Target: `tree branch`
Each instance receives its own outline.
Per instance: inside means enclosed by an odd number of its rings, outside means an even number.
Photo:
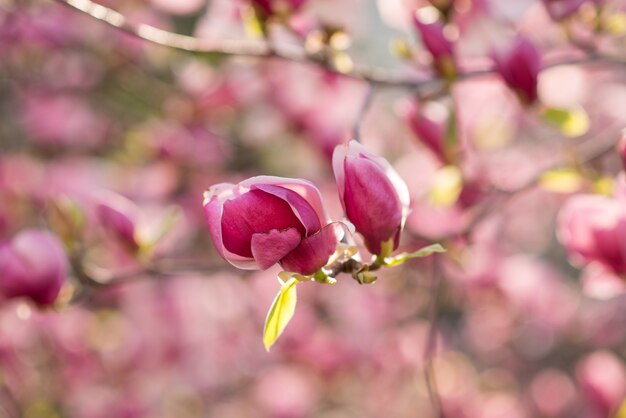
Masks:
[[[404,74],[392,73],[386,69],[357,65],[349,72],[341,71],[335,67],[325,54],[310,54],[300,47],[293,47],[276,49],[270,46],[267,41],[239,40],[209,40],[175,33],[145,24],[133,24],[123,14],[90,0],[53,0],[58,3],[72,8],[130,35],[157,45],[199,54],[211,54],[258,58],[276,58],[296,62],[314,64],[336,74],[367,82],[371,85],[392,88],[401,88],[414,90],[441,85],[446,82],[438,76],[422,79]],[[598,63],[626,66],[626,60],[618,57],[603,56],[594,52],[581,58],[549,63],[543,69],[566,65],[584,65]],[[465,72],[456,77],[458,81],[467,80],[494,74],[495,70],[492,66],[481,70]]]

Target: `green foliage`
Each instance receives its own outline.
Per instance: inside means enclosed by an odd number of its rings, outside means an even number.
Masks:
[[[281,288],[275,298],[268,312],[265,323],[263,336],[263,340],[266,350],[269,351],[272,346],[282,333],[289,322],[292,318],[294,313],[297,301],[296,284],[300,282],[296,277],[292,276],[285,283],[279,278],[282,283]]]

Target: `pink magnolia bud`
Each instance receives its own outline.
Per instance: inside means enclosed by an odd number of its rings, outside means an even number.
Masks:
[[[541,58],[537,49],[528,39],[519,37],[511,47],[506,51],[499,51],[493,54],[493,59],[496,65],[496,69],[509,87],[516,92],[523,104],[533,104],[537,98],[537,78],[541,69]]]
[[[423,44],[433,57],[435,69],[445,78],[453,78],[456,71],[455,67],[454,48],[453,44],[446,36],[444,31],[445,26],[442,20],[440,20],[440,13],[435,9],[431,7],[426,7],[416,11],[413,17],[414,23],[421,37]]]
[[[261,176],[248,179],[236,185],[224,183],[212,186],[204,195],[204,208],[213,242],[221,256],[236,267],[243,269],[266,269],[279,262],[286,271],[309,275],[313,274],[326,264],[331,254],[335,251],[338,240],[337,224],[329,224],[318,189],[308,181],[267,176]]]
[[[134,203],[122,196],[112,192],[106,191],[98,193],[96,208],[96,213],[99,221],[103,228],[121,242],[135,249],[138,245],[135,232],[136,228],[136,221],[138,217],[138,209]]]
[[[0,244],[0,291],[6,298],[21,297],[27,297],[41,305],[48,305],[53,303],[57,297],[67,274],[68,268],[68,262],[61,243],[55,236],[45,230],[26,230],[21,232],[9,242]]]
[[[448,113],[444,106],[438,103],[430,102],[420,106],[413,102],[409,102],[403,110],[404,115],[411,129],[420,142],[432,151],[439,161],[446,162],[447,160],[445,149],[445,138],[446,134]]]
[[[614,354],[608,351],[596,351],[588,356],[579,363],[576,373],[578,381],[586,398],[594,410],[602,416],[610,417],[617,409],[626,396],[626,369],[622,361]]]
[[[626,274],[626,208],[619,200],[597,195],[579,195],[571,198],[565,203],[559,214],[557,235],[561,243],[565,246],[569,253],[581,259],[586,263],[597,261],[619,275]]]
[[[524,104],[531,104],[537,100],[537,82],[538,76],[541,66],[541,59],[538,51],[532,43],[526,38],[519,37],[507,51],[498,51],[492,55],[496,65],[496,69],[508,86],[516,92]]]
[[[357,231],[363,236],[367,249],[373,254],[379,255],[386,249],[382,246],[390,240],[394,251],[398,246],[400,234],[407,216],[410,200],[407,186],[390,164],[383,158],[368,152],[362,145],[355,141],[351,141],[346,145],[340,145],[336,147],[333,156],[333,169],[338,187],[340,198],[347,218],[354,224]]]

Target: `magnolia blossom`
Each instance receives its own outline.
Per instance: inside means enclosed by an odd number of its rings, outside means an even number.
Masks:
[[[526,38],[519,37],[515,42],[508,50],[495,52],[493,56],[498,73],[502,76],[507,85],[517,93],[523,103],[530,104],[536,101],[537,97],[537,82],[538,76],[541,66],[541,59],[538,51],[532,43]]]
[[[319,190],[309,181],[268,176],[257,176],[236,184],[223,183],[212,186],[204,195],[204,209],[213,241],[220,255],[236,267],[243,269],[266,269],[279,262],[285,270],[306,275],[313,274],[326,264],[330,256],[335,250],[338,239],[338,225],[329,223],[323,205]]]
[[[571,254],[581,259],[584,263],[598,262],[611,270],[618,275],[626,275],[626,207],[624,203],[616,199],[597,195],[579,195],[571,198],[563,207],[559,216],[558,235],[559,239]]]
[[[33,229],[20,232],[12,241],[0,244],[0,291],[6,298],[21,297],[27,297],[41,305],[48,305],[53,303],[57,297],[68,272],[68,262],[61,243],[55,236],[46,231]]]
[[[97,216],[102,226],[116,238],[133,249],[138,246],[136,230],[137,219],[139,215],[139,210],[134,203],[122,196],[112,192],[106,191],[98,192],[96,206],[95,208]]]
[[[383,247],[386,243],[391,242],[393,251],[399,246],[400,233],[404,225],[409,210],[410,198],[407,186],[390,164],[383,158],[367,151],[362,145],[355,141],[351,141],[346,145],[340,145],[336,147],[333,156],[333,169],[341,200],[346,216],[354,225],[357,231],[363,236],[367,249],[373,254],[379,254],[390,250]]]
[[[447,161],[445,146],[447,124],[447,120],[449,116],[447,109],[442,104],[435,102],[428,102],[422,105],[412,102],[408,102],[402,109],[403,116],[407,121],[409,126],[419,141],[432,151],[439,161],[443,162]]]
[[[424,45],[433,57],[435,67],[440,74],[446,77],[453,77],[455,70],[454,47],[452,42],[446,36],[444,31],[445,27],[444,23],[439,18],[439,14],[437,10],[433,8],[424,8],[416,11],[413,17],[414,24],[420,35]]]

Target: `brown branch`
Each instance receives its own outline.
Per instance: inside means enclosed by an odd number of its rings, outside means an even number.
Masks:
[[[53,0],[59,3],[77,10],[134,37],[162,46],[194,53],[236,56],[254,58],[277,58],[295,62],[315,64],[331,72],[379,86],[416,90],[444,85],[445,81],[437,76],[424,79],[417,79],[413,76],[393,73],[385,69],[356,65],[351,71],[343,72],[337,69],[325,54],[310,54],[300,47],[280,48],[280,50],[271,47],[266,40],[259,41],[223,39],[219,41],[199,38],[175,33],[145,24],[133,24],[121,13],[90,0]],[[543,69],[566,65],[585,65],[597,63],[626,66],[626,60],[616,57],[603,56],[593,52],[579,59],[553,62],[545,65]],[[457,77],[458,82],[494,74],[495,70],[492,66],[481,70],[464,72]]]
[[[357,115],[353,128],[353,137],[357,142],[361,142],[361,127],[366,114],[368,110],[372,103],[376,88],[375,84],[370,84],[364,98]]]

